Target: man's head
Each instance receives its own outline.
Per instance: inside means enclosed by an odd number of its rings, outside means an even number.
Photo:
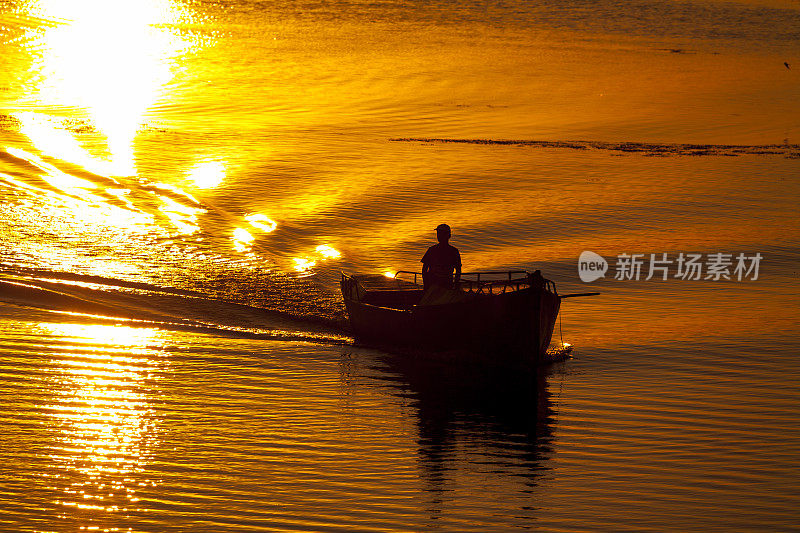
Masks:
[[[437,240],[441,243],[447,243],[451,236],[451,229],[449,225],[445,224],[441,224],[436,228],[437,236]]]

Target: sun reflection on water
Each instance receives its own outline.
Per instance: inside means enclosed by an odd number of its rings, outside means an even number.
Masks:
[[[224,163],[220,161],[203,161],[198,163],[189,171],[188,176],[195,186],[202,189],[214,188],[220,185],[223,181],[226,175],[226,168]]]
[[[159,330],[118,326],[41,323],[39,328],[65,348],[53,357],[50,370],[52,397],[50,402],[42,407],[49,417],[56,436],[49,457],[52,467],[48,474],[59,493],[56,503],[63,508],[62,518],[74,517],[82,521],[105,521],[120,512],[128,513],[138,509],[142,487],[154,485],[155,481],[147,478],[145,469],[158,438],[157,423],[152,403],[155,394],[156,372],[163,361]]]
[[[302,258],[293,258],[294,266],[295,270],[300,273],[308,273],[316,266],[317,262],[313,259],[300,257]]]
[[[320,262],[328,260],[341,258],[342,253],[329,245],[325,244],[316,247],[314,251],[314,255],[294,258],[293,263],[294,270],[303,276],[312,275],[314,267]]]
[[[194,32],[183,31],[185,23],[194,21],[194,11],[174,0],[146,0],[122,3],[99,0],[33,0],[15,7],[21,20],[31,21],[19,41],[24,47],[29,69],[21,81],[23,87],[10,111],[24,145],[3,148],[26,173],[25,180],[3,174],[0,180],[36,197],[35,201],[15,211],[15,219],[45,229],[39,235],[19,241],[20,254],[59,268],[97,275],[137,273],[140,267],[119,260],[119,250],[132,251],[137,258],[153,254],[153,244],[166,237],[194,235],[200,231],[197,215],[207,212],[193,196],[174,185],[155,183],[137,173],[137,142],[157,104],[174,98],[175,78],[187,54],[208,43]],[[225,175],[224,163],[212,160],[188,168],[198,186],[215,186]]]
[[[187,235],[191,235],[201,231],[198,224],[197,215],[207,211],[201,208],[187,206],[165,196],[158,196],[162,204],[159,209],[170,221],[180,234]]]
[[[54,123],[45,119],[30,120],[30,116],[21,116],[26,133],[40,150],[109,175],[129,176],[136,174],[134,150],[134,140],[150,107],[164,95],[173,76],[173,60],[196,44],[164,26],[178,21],[186,14],[176,3],[166,0],[151,0],[121,3],[98,0],[37,0],[29,9],[29,14],[53,22],[42,31],[39,27],[30,35],[29,48],[34,56],[34,67],[39,76],[29,97],[36,106],[52,109],[74,109],[85,113],[89,124],[106,138],[104,150],[82,151],[78,143]]]
[[[252,226],[261,230],[264,232],[269,233],[273,232],[277,227],[277,223],[265,215],[256,213],[257,214],[248,214],[245,218]]]
[[[341,253],[329,245],[320,245],[316,247],[315,251],[319,254],[326,259],[335,259],[341,257]]]
[[[233,236],[234,248],[240,252],[244,252],[249,250],[252,244],[255,239],[252,234],[243,228],[235,228]]]
[[[68,194],[80,197],[86,200],[98,200],[87,192],[97,188],[95,184],[89,181],[64,173],[35,155],[18,148],[7,147],[5,151],[18,158],[24,160],[43,171],[40,177],[56,188]]]
[[[27,112],[21,112],[14,115],[19,121],[21,133],[28,137],[34,145],[49,156],[68,161],[96,174],[106,176],[129,173],[128,171],[122,172],[110,162],[99,159],[90,154],[85,147],[81,145],[75,135],[64,128],[62,122],[53,117],[41,113]]]

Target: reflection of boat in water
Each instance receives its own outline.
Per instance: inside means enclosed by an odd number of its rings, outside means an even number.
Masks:
[[[433,350],[460,350],[506,356],[521,362],[542,362],[550,343],[561,301],[553,282],[542,277],[539,271],[532,273],[521,271],[470,273],[463,274],[458,289],[432,287],[425,290],[417,282],[420,274],[401,271],[392,278],[381,275],[342,275],[341,288],[353,332],[360,339],[386,345]]]
[[[430,530],[466,530],[463,523],[446,522],[461,505],[474,505],[476,501],[502,501],[507,509],[515,509],[514,518],[504,517],[501,530],[522,528],[508,528],[508,519],[524,526],[536,520],[537,485],[546,484],[546,472],[552,468],[550,462],[557,416],[551,389],[554,380],[564,376],[562,366],[522,367],[495,364],[482,358],[455,365],[450,358],[432,357],[408,357],[403,354],[384,354],[375,367],[383,382],[396,390],[416,424],[417,463],[422,489],[421,495],[431,517]],[[500,530],[495,526],[481,530]]]

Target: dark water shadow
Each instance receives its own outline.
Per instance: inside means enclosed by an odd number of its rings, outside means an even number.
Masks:
[[[436,144],[484,145],[556,149],[589,150],[601,150],[619,153],[637,153],[645,156],[656,157],[693,156],[721,156],[734,157],[744,155],[759,156],[776,155],[792,159],[800,157],[800,145],[787,143],[763,145],[727,145],[705,144],[626,142],[619,142],[580,140],[551,141],[547,140],[471,139],[439,138],[390,138],[388,141],[418,143],[427,145]]]

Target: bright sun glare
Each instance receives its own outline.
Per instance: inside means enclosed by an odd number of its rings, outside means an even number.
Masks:
[[[66,350],[52,354],[53,396],[45,410],[52,419],[53,426],[58,429],[57,443],[52,450],[49,458],[69,482],[60,498],[59,504],[89,510],[118,511],[120,503],[126,507],[137,502],[140,485],[134,483],[134,476],[143,472],[157,435],[152,424],[153,413],[149,401],[153,373],[160,363],[160,332],[155,329],[120,326],[44,323],[38,326],[49,335],[57,337]]]
[[[30,9],[31,15],[54,21],[46,30],[33,36],[29,47],[35,58],[36,69],[42,75],[31,97],[43,108],[71,108],[84,111],[89,124],[106,138],[107,154],[90,154],[68,133],[46,118],[29,113],[18,116],[24,132],[41,151],[62,158],[104,175],[130,176],[135,174],[134,139],[146,116],[148,109],[165,93],[167,85],[173,77],[173,59],[191,48],[193,43],[164,28],[168,24],[177,22],[182,14],[175,4],[166,0],[147,0],[123,3],[100,0],[37,0]]]

